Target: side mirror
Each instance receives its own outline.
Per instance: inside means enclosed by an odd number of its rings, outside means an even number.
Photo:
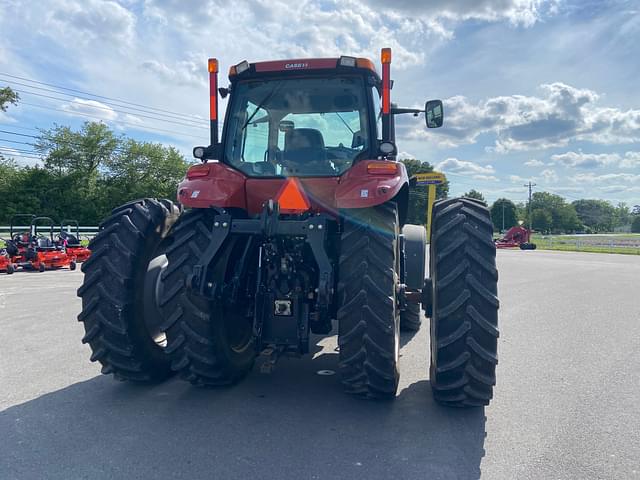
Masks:
[[[443,110],[443,105],[441,100],[428,100],[425,105],[425,119],[427,128],[438,128],[442,126],[444,113]]]

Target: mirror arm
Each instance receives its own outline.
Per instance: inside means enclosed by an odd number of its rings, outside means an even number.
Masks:
[[[410,113],[416,115],[420,113],[425,113],[425,110],[423,109],[404,108],[400,108],[396,107],[391,110],[391,114],[397,115],[398,114],[405,114]]]

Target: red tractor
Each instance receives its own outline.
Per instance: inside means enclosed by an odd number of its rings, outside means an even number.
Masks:
[[[75,257],[76,262],[79,263],[86,261],[91,255],[91,251],[81,244],[79,224],[77,220],[63,219],[60,226],[60,229],[56,243],[59,246],[64,248],[68,255]],[[72,226],[75,230],[75,233],[72,232]]]
[[[529,229],[521,226],[514,226],[507,231],[502,238],[495,241],[497,248],[519,248],[523,250],[536,250],[536,244],[530,242],[531,232]]]
[[[337,330],[339,350],[338,368],[345,391],[370,398],[394,398],[399,383],[400,326],[416,330],[420,325],[419,302],[431,317],[430,381],[436,401],[454,407],[487,405],[492,396],[497,358],[498,317],[497,274],[490,213],[483,203],[467,198],[441,200],[433,208],[429,278],[425,279],[426,235],[424,227],[406,224],[410,182],[404,165],[396,161],[395,115],[425,113],[427,128],[442,126],[443,106],[439,100],[427,101],[424,109],[400,108],[391,103],[390,49],[382,49],[382,76],[369,59],[349,57],[238,63],[229,70],[230,86],[218,89],[218,61],[209,59],[211,145],[194,148],[194,156],[202,162],[190,168],[178,188],[179,207],[169,200],[142,199],[115,208],[91,243],[92,257],[83,264],[84,282],[78,291],[83,307],[79,317],[87,331],[82,341],[92,348],[91,360],[102,363],[102,372],[131,381],[160,381],[178,371],[181,377],[198,386],[217,386],[235,383],[250,373],[256,359],[262,357],[263,369],[269,371],[280,356],[300,356],[309,353],[310,333],[326,335]],[[222,135],[218,137],[218,96],[229,97]]]

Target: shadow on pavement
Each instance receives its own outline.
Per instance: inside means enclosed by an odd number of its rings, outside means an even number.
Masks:
[[[473,479],[479,477],[485,437],[484,409],[452,410],[437,406],[432,399],[428,381],[422,380],[402,390],[394,402],[373,402],[350,397],[342,393],[338,377],[316,375],[320,369],[337,369],[337,354],[324,354],[312,360],[282,360],[272,375],[261,375],[255,370],[245,381],[235,387],[213,390],[197,389],[176,379],[156,386],[139,386],[116,382],[109,377],[101,376],[78,383],[0,412],[0,478],[222,478],[260,478]]]

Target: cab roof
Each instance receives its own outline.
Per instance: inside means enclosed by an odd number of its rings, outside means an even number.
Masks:
[[[325,71],[334,70],[342,72],[340,73],[351,71],[364,71],[373,75],[378,81],[380,78],[372,61],[365,58],[347,57],[343,56],[338,58],[318,58],[296,59],[289,59],[249,63],[245,61],[231,67],[229,71],[229,79],[233,81],[248,76],[289,72],[298,74],[309,71],[309,72],[321,70]]]

